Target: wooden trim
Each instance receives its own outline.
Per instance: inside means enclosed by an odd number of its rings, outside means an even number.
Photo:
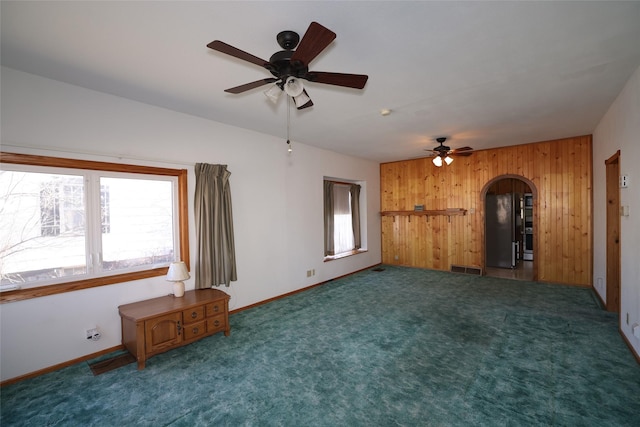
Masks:
[[[180,236],[180,259],[185,262],[189,270],[189,259],[188,200],[187,169],[180,169],[160,168],[126,164],[71,159],[52,157],[0,152],[0,163],[5,163],[90,170],[169,176],[174,176],[178,178],[178,224]],[[0,304],[91,288],[101,286],[159,276],[166,275],[168,268],[163,267],[134,272],[70,281],[64,283],[0,292]]]
[[[52,372],[78,363],[90,360],[109,353],[125,349],[123,345],[118,345],[101,351],[77,358],[58,364],[10,379],[0,382],[0,387],[7,386],[24,380],[32,378]]]
[[[77,169],[93,170],[115,172],[125,172],[143,174],[171,176],[179,176],[181,169],[162,168],[156,167],[135,165],[122,163],[115,163],[62,158],[45,156],[0,152],[0,163],[7,163],[48,167],[55,167]]]
[[[620,150],[617,150],[612,156],[605,160],[605,165],[613,164],[613,163],[617,162],[620,156]]]
[[[98,277],[75,281],[51,285],[45,285],[37,287],[7,291],[3,291],[0,295],[0,303],[6,303],[13,302],[57,294],[119,283],[153,277],[166,275],[169,267],[163,267],[143,271],[119,274],[102,277]]]
[[[380,263],[373,265],[332,279],[312,285],[293,291],[274,297],[264,300],[258,302],[244,307],[230,311],[229,314],[234,314],[281,299],[300,293],[325,284],[364,271],[375,267],[381,265]]]
[[[636,360],[637,363],[640,364],[640,356],[635,350],[626,336],[623,332],[621,328],[619,328],[619,332],[624,341],[630,350],[632,354]]]
[[[465,215],[467,211],[461,208],[451,208],[453,209],[439,210],[430,210],[416,211],[418,210],[410,211],[384,211],[380,212],[380,216],[434,216],[439,215],[452,216]]]
[[[190,270],[189,232],[188,193],[187,169],[181,169],[178,178],[178,194],[179,204],[178,208],[179,212],[179,226],[180,240],[179,244],[180,248],[180,260],[184,262],[188,270]]]
[[[621,313],[621,246],[620,242],[622,238],[620,213],[621,199],[619,184],[620,168],[620,150],[619,150],[605,161],[606,219],[606,309],[611,312]]]
[[[482,215],[481,240],[482,244],[481,263],[484,271],[486,271],[486,218],[486,199],[487,193],[492,186],[503,179],[511,179],[518,180],[526,184],[529,188],[531,192],[533,205],[533,248],[534,258],[532,262],[532,281],[538,281],[538,260],[539,256],[536,256],[539,246],[539,223],[538,218],[539,212],[538,193],[538,189],[534,183],[529,179],[521,175],[508,173],[494,177],[483,186],[480,192],[480,203]]]

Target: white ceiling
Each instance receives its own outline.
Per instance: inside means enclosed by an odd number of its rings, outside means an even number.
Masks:
[[[281,30],[294,30],[302,36],[312,20],[336,32],[338,38],[310,64],[312,70],[370,75],[364,91],[311,83],[305,85],[315,105],[309,109],[291,112],[291,140],[381,162],[426,156],[424,149],[435,147],[434,137],[448,136],[451,148],[467,146],[480,149],[590,134],[640,62],[640,2],[406,2],[402,1],[188,2],[103,2],[1,1],[1,54],[3,66],[260,132],[286,139],[286,99],[273,106],[261,92],[269,86],[233,96],[222,90],[271,76],[265,69],[206,48],[216,38],[266,60],[279,49],[275,37]],[[393,111],[388,117],[379,113],[384,107]]]

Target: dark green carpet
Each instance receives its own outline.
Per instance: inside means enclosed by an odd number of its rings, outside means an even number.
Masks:
[[[367,271],[231,316],[231,337],[218,335],[150,359],[145,370],[137,372],[135,363],[95,377],[86,362],[1,389],[1,425],[162,426],[523,426],[640,426],[640,368],[617,332],[616,317],[601,310],[591,290],[387,266],[383,272]]]

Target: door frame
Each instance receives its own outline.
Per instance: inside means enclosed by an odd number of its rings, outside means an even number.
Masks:
[[[619,174],[620,176],[620,149],[617,152],[605,161],[606,179],[606,293],[606,310],[611,312],[620,313],[621,309],[620,287],[621,269],[620,238],[621,238],[620,201]]]
[[[533,227],[534,231],[533,246],[533,251],[534,255],[532,263],[532,281],[538,281],[538,273],[536,252],[539,240],[538,213],[538,192],[537,188],[532,181],[523,176],[515,174],[503,174],[495,177],[488,181],[483,187],[480,193],[482,211],[481,222],[482,220],[481,241],[482,248],[481,255],[481,264],[482,268],[486,273],[486,195],[491,186],[498,181],[505,179],[515,179],[524,182],[530,188],[533,200]]]

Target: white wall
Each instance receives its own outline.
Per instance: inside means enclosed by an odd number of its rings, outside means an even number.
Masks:
[[[598,125],[593,135],[594,249],[594,284],[601,277],[605,286],[601,289],[597,289],[602,299],[606,301],[606,180],[605,161],[620,149],[620,174],[629,176],[630,182],[629,187],[620,189],[621,206],[629,206],[629,216],[621,216],[621,310],[620,323],[622,332],[633,347],[636,353],[640,355],[640,339],[634,337],[631,331],[632,324],[640,323],[640,173],[638,166],[640,162],[640,68],[638,68],[627,83]],[[627,324],[627,313],[630,319]]]
[[[231,295],[230,309],[236,309],[381,263],[379,204],[379,167],[377,163],[346,156],[293,142],[293,152],[290,156],[282,139],[155,107],[16,71],[2,67],[1,80],[1,150],[11,152],[189,169],[190,250],[192,266],[196,255],[193,219],[194,163],[228,164],[232,194],[238,278],[229,288],[220,288]],[[6,380],[116,346],[120,344],[120,322],[117,307],[124,303],[165,295],[171,292],[171,284],[158,277],[0,305],[0,378]],[[323,263],[323,207],[322,196],[324,175],[366,182],[364,192],[367,216],[365,239],[368,252],[334,261]],[[100,329],[103,338],[96,342],[85,340],[84,331],[93,325]],[[316,276],[307,279],[306,270],[315,269]],[[193,278],[186,282],[187,290],[194,287]]]

